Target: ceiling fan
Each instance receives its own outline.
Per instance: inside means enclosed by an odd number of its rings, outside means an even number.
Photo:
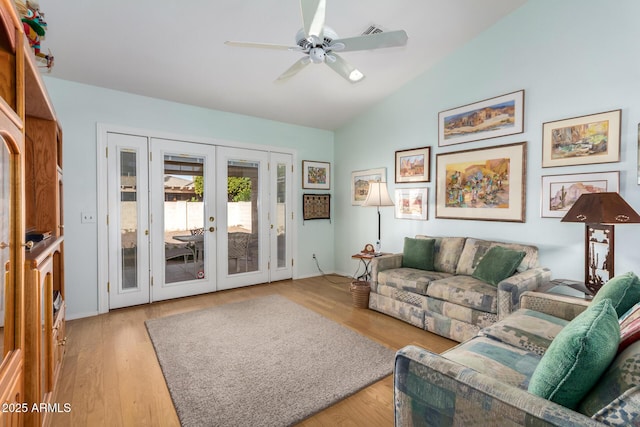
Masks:
[[[311,63],[317,64],[324,63],[351,83],[356,83],[364,78],[364,74],[344,60],[344,59],[335,52],[343,52],[402,46],[406,44],[408,37],[404,30],[385,32],[340,39],[333,30],[325,25],[326,0],[301,0],[301,9],[303,21],[303,27],[296,35],[296,46],[290,46],[262,43],[226,41],[225,44],[236,47],[248,47],[295,51],[306,54],[276,79],[285,80],[295,75]]]

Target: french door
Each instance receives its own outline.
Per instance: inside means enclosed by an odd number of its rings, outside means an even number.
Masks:
[[[107,132],[108,208],[108,255],[109,309],[284,279],[292,277],[292,155]]]
[[[216,291],[216,241],[217,223],[215,209],[215,146],[160,139],[151,139],[151,168],[150,172],[151,182],[151,231],[152,245],[151,300],[156,301]]]

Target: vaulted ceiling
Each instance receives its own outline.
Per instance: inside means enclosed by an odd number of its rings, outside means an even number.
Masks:
[[[301,52],[230,47],[223,43],[228,40],[295,45],[295,34],[302,26],[299,0],[117,0],[101,1],[69,0],[61,1],[41,0],[40,6],[49,27],[42,45],[43,51],[51,50],[56,62],[49,76],[176,102],[329,130],[336,129],[425,71],[527,1],[519,0],[327,0],[326,22],[341,38],[359,35],[372,25],[387,31],[404,29],[409,37],[407,46],[354,52],[344,52],[341,56],[364,73],[366,78],[355,84],[349,83],[324,64],[312,64],[290,79],[275,83],[276,78],[301,57]]]

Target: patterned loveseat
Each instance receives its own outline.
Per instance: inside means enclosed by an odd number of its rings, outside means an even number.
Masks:
[[[521,300],[521,308],[506,318],[481,331],[477,336],[439,355],[415,346],[406,346],[396,353],[394,376],[395,426],[452,426],[457,425],[508,426],[598,426],[603,425],[626,426],[640,426],[640,341],[630,340],[626,347],[617,344],[625,342],[624,328],[622,341],[611,331],[605,334],[609,355],[599,369],[579,365],[593,359],[593,352],[604,352],[601,344],[591,346],[591,353],[578,360],[587,343],[569,334],[563,335],[574,347],[572,356],[561,352],[562,359],[546,366],[557,377],[557,382],[549,385],[555,391],[562,387],[562,392],[576,392],[575,380],[580,380],[594,371],[591,382],[581,387],[571,406],[552,395],[546,396],[529,391],[538,367],[544,364],[542,355],[555,352],[550,346],[554,339],[561,341],[559,333],[564,328],[570,329],[570,320],[586,309],[589,303],[578,298],[525,291]],[[603,328],[587,327],[581,333],[596,333]],[[616,328],[618,320],[616,312],[612,310]],[[638,310],[639,303],[629,311]]]
[[[502,319],[519,307],[519,298],[523,292],[536,289],[551,279],[551,273],[549,269],[538,266],[538,250],[535,246],[484,240],[467,237],[432,237],[418,235],[416,239],[434,240],[433,270],[403,267],[403,253],[382,256],[374,259],[371,264],[371,293],[369,299],[369,308],[389,315],[439,335],[461,342],[476,335],[480,329]],[[512,276],[492,285],[473,276],[474,272],[484,256],[495,246],[525,253]]]

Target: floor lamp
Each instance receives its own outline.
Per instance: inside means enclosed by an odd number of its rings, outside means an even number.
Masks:
[[[386,182],[377,182],[370,182],[368,194],[362,206],[370,207],[377,206],[378,220],[378,239],[376,243],[376,253],[380,252],[381,246],[381,218],[380,207],[385,206],[395,206],[389,195]]]
[[[594,296],[603,285],[614,276],[614,224],[640,223],[640,216],[633,209],[617,192],[602,192],[600,193],[586,193],[581,195],[562,219],[561,222],[576,222],[585,223],[585,286]]]

